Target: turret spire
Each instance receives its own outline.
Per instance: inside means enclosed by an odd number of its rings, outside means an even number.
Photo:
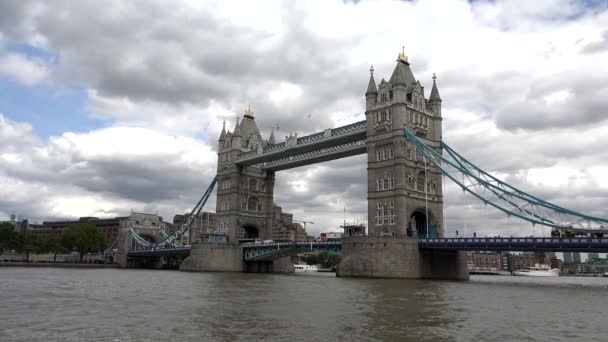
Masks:
[[[272,127],[271,130],[270,136],[268,140],[268,143],[271,144],[276,144],[276,142],[274,134],[274,127]]]
[[[437,78],[435,74],[434,73],[432,78],[433,80],[433,84],[429,99],[431,101],[437,101],[441,102],[441,100],[436,83],[436,78]]]
[[[236,120],[236,124],[233,132],[233,136],[240,136],[240,130],[239,117],[237,116]]]
[[[224,119],[223,123],[223,127],[219,138],[219,141],[224,141],[226,137],[226,133],[225,128],[226,123]]]
[[[370,77],[367,90],[365,94],[366,96],[369,95],[374,95],[378,93],[376,84],[374,79],[373,76],[374,69],[372,65],[370,68]]]

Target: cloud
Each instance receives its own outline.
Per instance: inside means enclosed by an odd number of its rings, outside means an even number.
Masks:
[[[4,53],[20,63],[4,63],[0,73],[23,84],[47,84],[51,87],[79,87],[85,91],[87,114],[105,120],[106,128],[40,138],[26,120],[0,118],[0,178],[11,187],[11,200],[0,202],[0,211],[15,210],[37,217],[124,213],[132,207],[159,211],[167,218],[190,207],[215,171],[215,145],[224,119],[230,130],[247,104],[252,104],[257,124],[265,138],[278,124],[277,141],[292,131],[302,135],[362,120],[369,65],[374,64],[376,81],[390,77],[399,48],[404,44],[414,73],[429,96],[432,74],[436,71],[443,104],[445,140],[473,162],[526,190],[560,204],[601,216],[608,216],[603,171],[608,162],[605,149],[608,71],[604,66],[606,8],[568,0],[538,1],[523,4],[512,2],[422,1],[412,2],[383,0],[352,3],[330,1],[242,3],[221,1],[168,3],[160,1],[107,1],[100,7],[95,1],[55,1],[52,7],[41,1],[0,2],[0,44],[25,44],[58,57],[52,62],[21,52]],[[360,156],[277,173],[275,202],[300,217],[317,222],[309,231],[336,230],[347,208],[348,219],[367,217],[365,156]],[[505,218],[498,212],[480,210],[456,188],[446,185],[446,222],[451,226],[496,234],[501,231],[515,233],[528,225]]]
[[[8,76],[20,83],[29,86],[44,82],[49,78],[49,68],[46,62],[41,59],[29,57],[20,54],[12,53],[8,53],[4,55],[0,55],[0,73]]]
[[[582,52],[585,53],[589,54],[602,52],[608,50],[608,30],[605,30],[603,33],[600,41],[589,43],[583,47]]]

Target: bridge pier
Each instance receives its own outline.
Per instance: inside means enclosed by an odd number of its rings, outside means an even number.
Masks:
[[[469,279],[466,263],[466,257],[463,252],[449,251],[421,251],[418,247],[418,240],[410,238],[387,236],[381,237],[347,237],[342,239],[342,258],[337,270],[337,276],[342,277],[396,278],[419,279],[432,279],[465,280]]]
[[[243,257],[243,251],[241,247],[237,245],[218,243],[198,243],[191,246],[190,255],[180,264],[180,271],[195,271],[203,272],[207,271],[226,272],[243,272],[244,268]]]
[[[245,272],[250,273],[294,273],[295,271],[291,257],[288,256],[270,261],[255,261],[245,262]]]

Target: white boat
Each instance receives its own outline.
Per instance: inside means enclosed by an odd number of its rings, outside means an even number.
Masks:
[[[603,274],[604,277],[608,277],[608,272],[607,272]]]
[[[523,276],[544,277],[554,277],[559,276],[559,269],[553,268],[555,269],[550,269],[548,265],[541,265],[537,264],[533,267],[530,267],[527,269],[518,270],[513,272],[513,275],[518,276]]]
[[[295,272],[299,273],[304,272],[317,272],[318,270],[318,266],[314,265],[299,264],[295,264],[294,267]]]

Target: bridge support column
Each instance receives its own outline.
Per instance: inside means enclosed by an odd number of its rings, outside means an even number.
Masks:
[[[290,256],[270,261],[253,261],[245,263],[245,272],[252,273],[294,273],[295,271],[292,260]]]
[[[233,272],[243,272],[244,268],[243,257],[243,252],[241,247],[237,245],[208,243],[192,244],[190,255],[180,264],[180,271],[204,271]]]
[[[421,279],[439,279],[468,280],[468,274],[466,266],[466,257],[461,253],[457,252],[419,251],[417,239],[398,237],[386,236],[384,237],[348,237],[342,239],[342,258],[337,270],[337,276],[342,277],[396,278]]]
[[[469,275],[467,265],[466,253],[462,251],[425,250],[420,250],[421,260],[421,277],[427,279],[463,280],[469,280]]]

